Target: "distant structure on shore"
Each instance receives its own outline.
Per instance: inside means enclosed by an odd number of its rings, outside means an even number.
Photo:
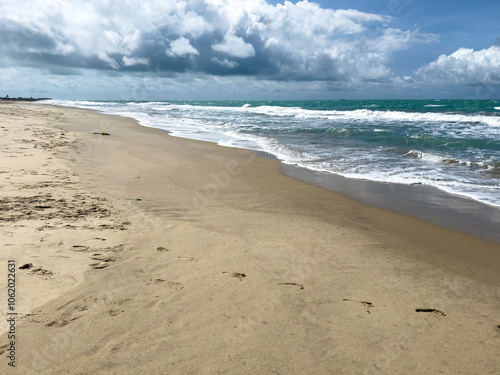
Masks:
[[[26,98],[24,97],[10,98],[8,95],[4,97],[0,97],[0,101],[30,101],[28,102],[36,101],[45,100],[49,100],[52,98],[32,98],[34,97]]]

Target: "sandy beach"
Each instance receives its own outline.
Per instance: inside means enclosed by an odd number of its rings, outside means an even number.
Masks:
[[[1,103],[0,108],[0,262],[3,269],[0,287],[0,374],[448,374],[500,374],[500,245],[399,214],[371,207],[338,194],[283,175],[278,161],[258,157],[250,151],[220,147],[211,143],[172,137],[159,130],[140,126],[135,120],[78,109],[29,103]],[[9,305],[7,273],[15,273],[15,302]]]

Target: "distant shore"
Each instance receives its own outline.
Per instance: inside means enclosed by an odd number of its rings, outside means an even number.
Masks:
[[[0,102],[33,102],[45,100],[51,100],[51,98],[37,98],[29,97],[31,98],[24,97],[20,97],[12,98],[7,96],[5,97],[0,97]]]

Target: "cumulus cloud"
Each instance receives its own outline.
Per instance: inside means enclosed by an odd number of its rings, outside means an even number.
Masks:
[[[199,53],[190,43],[188,39],[184,37],[180,37],[180,38],[175,40],[171,42],[170,47],[170,49],[166,51],[167,54],[171,56],[178,56],[195,55],[199,55]]]
[[[476,85],[476,84],[495,85],[500,85],[500,47],[496,46],[489,47],[491,48],[476,51],[472,49],[461,48],[450,55],[442,55],[436,60],[424,66],[417,71],[417,76],[424,82],[431,82],[436,81],[455,84]]]
[[[421,33],[417,30],[402,30],[388,27],[393,19],[388,16],[351,10],[324,9],[314,2],[300,1],[294,4],[288,1],[274,6],[263,0],[144,0],[139,4],[133,0],[82,1],[72,0],[25,0],[23,6],[16,0],[3,0],[0,4],[0,34],[6,36],[6,42],[0,45],[1,65],[39,66],[49,69],[87,69],[105,72],[161,72],[165,74],[186,72],[219,75],[246,75],[276,80],[326,80],[339,82],[379,81],[389,79],[392,73],[388,65],[396,51],[404,50],[412,43],[426,43],[435,39],[432,35]]]
[[[245,42],[243,38],[227,33],[224,38],[224,39],[221,43],[213,44],[211,48],[215,51],[222,52],[228,55],[239,58],[246,58],[254,56],[255,52],[254,47],[250,44]]]

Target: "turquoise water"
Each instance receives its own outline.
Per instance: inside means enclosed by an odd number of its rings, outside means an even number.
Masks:
[[[324,173],[334,173],[352,178],[408,184],[425,184],[435,186],[450,193],[462,195],[492,205],[500,206],[500,101],[492,100],[340,100],[336,101],[167,101],[141,102],[51,101],[55,104],[68,105],[101,110],[106,113],[134,117],[143,125],[163,129],[175,136],[211,141],[225,146],[249,148],[270,153],[285,163],[299,166]]]
[[[266,101],[180,101],[169,101],[169,103],[184,104],[198,106],[240,107],[248,103],[251,107],[267,106],[294,107],[312,110],[336,110],[343,111],[363,109],[390,111],[436,112],[488,113],[493,113],[500,112],[500,100],[319,100],[291,101],[293,100],[280,101],[276,100]]]

